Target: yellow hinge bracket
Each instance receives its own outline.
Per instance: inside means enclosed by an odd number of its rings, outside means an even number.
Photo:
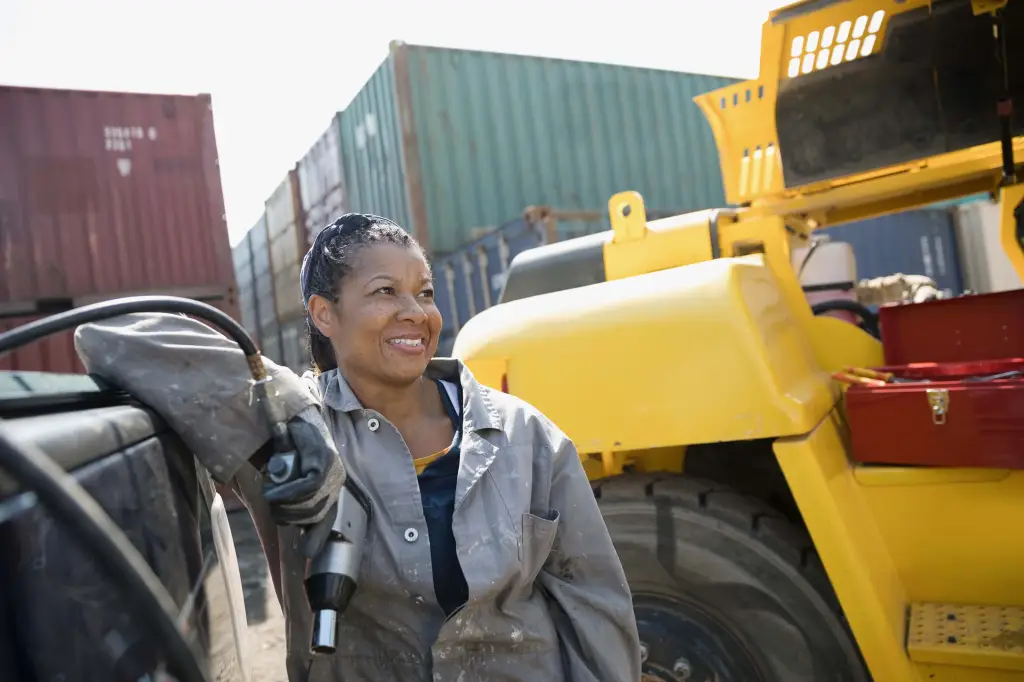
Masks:
[[[608,204],[609,216],[615,244],[642,239],[646,235],[647,227],[646,213],[642,196],[636,191],[626,191],[615,194],[611,197]]]

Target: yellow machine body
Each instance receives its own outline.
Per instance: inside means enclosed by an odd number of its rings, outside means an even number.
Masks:
[[[844,366],[882,365],[881,343],[856,327],[829,317],[813,317],[790,261],[790,251],[816,228],[896,212],[981,191],[989,192],[1003,207],[1003,247],[1023,278],[1024,260],[1018,222],[1024,187],[1003,172],[1001,144],[995,142],[788,188],[776,132],[776,98],[789,81],[832,61],[832,52],[795,49],[794,37],[821,47],[826,27],[835,27],[831,41],[834,50],[844,21],[850,23],[843,61],[860,17],[868,18],[855,58],[871,54],[862,46],[869,31],[880,51],[888,23],[904,12],[931,7],[927,0],[798,3],[773,13],[763,28],[761,77],[696,98],[711,124],[719,148],[727,199],[740,208],[701,212],[648,223],[640,195],[625,191],[608,201],[612,227],[601,244],[605,281],[500,304],[471,319],[461,331],[454,349],[484,383],[520,396],[547,414],[575,441],[589,475],[595,479],[631,472],[685,472],[687,446],[772,438],[773,450],[873,678],[884,682],[1024,680],[1024,472],[999,469],[858,466],[851,463],[839,389],[829,375]],[[976,15],[1004,8],[1005,2],[974,2]],[[1024,139],[1015,137],[1011,144],[1019,159]]]

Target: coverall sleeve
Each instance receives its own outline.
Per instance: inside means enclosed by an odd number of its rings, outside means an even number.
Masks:
[[[559,513],[559,523],[552,551],[537,579],[547,596],[562,648],[567,682],[637,682],[641,676],[640,644],[630,590],[621,564],[574,445],[569,438],[559,433],[554,444],[550,498],[550,507]]]
[[[201,322],[182,315],[159,313],[140,313],[80,326],[75,332],[75,347],[88,372],[126,391],[158,413],[181,438],[218,482],[227,483],[239,470],[271,437],[252,389],[252,380],[244,354],[234,341]],[[281,400],[282,416],[290,420],[309,407],[319,412],[319,402],[303,380],[290,371],[263,358],[272,382],[268,388]]]

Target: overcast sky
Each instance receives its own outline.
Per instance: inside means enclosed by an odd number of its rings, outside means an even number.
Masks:
[[[346,0],[247,0],[0,0],[0,83],[10,85],[178,93],[212,93],[229,229],[234,244],[257,219],[267,196],[328,125],[334,113],[345,106],[387,54],[389,42],[396,39],[414,43],[596,61],[750,78],[757,76],[761,27],[770,9],[787,3],[780,0],[630,0],[623,2],[560,0],[511,0],[504,2],[445,0],[350,2]]]

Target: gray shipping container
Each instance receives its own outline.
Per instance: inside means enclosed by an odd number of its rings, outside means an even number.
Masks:
[[[436,355],[444,357],[450,354],[458,331],[471,317],[496,304],[503,288],[509,265],[518,254],[546,243],[580,235],[586,226],[603,222],[605,229],[609,229],[606,213],[600,220],[595,213],[549,211],[510,221],[494,232],[466,245],[454,253],[435,259],[432,264],[435,283],[435,299],[443,317],[443,324]],[[859,278],[863,279],[898,273],[926,275],[934,279],[941,288],[953,296],[964,292],[952,212],[948,209],[923,209],[830,228],[824,231],[835,241],[844,241],[853,245]],[[663,213],[649,212],[649,221],[667,216]]]
[[[269,239],[265,213],[247,234],[252,256],[255,307],[261,345],[265,355],[270,345],[274,343],[274,335],[278,337],[277,344],[279,348],[279,331],[277,327],[277,315],[275,305],[275,295],[270,262]]]
[[[300,204],[297,171],[290,171],[265,204],[267,229],[269,237],[270,262],[272,274],[276,314],[281,323],[295,318],[303,311],[299,279],[301,261],[308,248],[303,224],[299,208]]]
[[[242,323],[249,333],[258,337],[259,324],[256,305],[255,284],[251,247],[251,231],[232,250],[234,271],[238,287],[239,306]]]
[[[311,359],[306,346],[306,329],[305,316],[293,320],[281,326],[281,342],[282,348],[281,355],[282,363],[300,375],[311,367]]]
[[[298,179],[301,201],[301,212],[303,216],[307,243],[311,244],[318,233],[335,219],[346,212],[345,203],[345,193],[341,160],[340,135],[340,114],[336,114],[328,128],[300,161],[297,166]]]
[[[340,144],[347,206],[354,211],[378,213],[402,223],[433,255],[453,252],[476,237],[496,229],[526,205],[549,205],[577,211],[604,206],[611,194],[630,189],[643,193],[648,206],[687,212],[726,204],[717,151],[708,123],[692,98],[738,81],[733,78],[534,57],[410,45],[393,42],[390,54],[340,116]]]

